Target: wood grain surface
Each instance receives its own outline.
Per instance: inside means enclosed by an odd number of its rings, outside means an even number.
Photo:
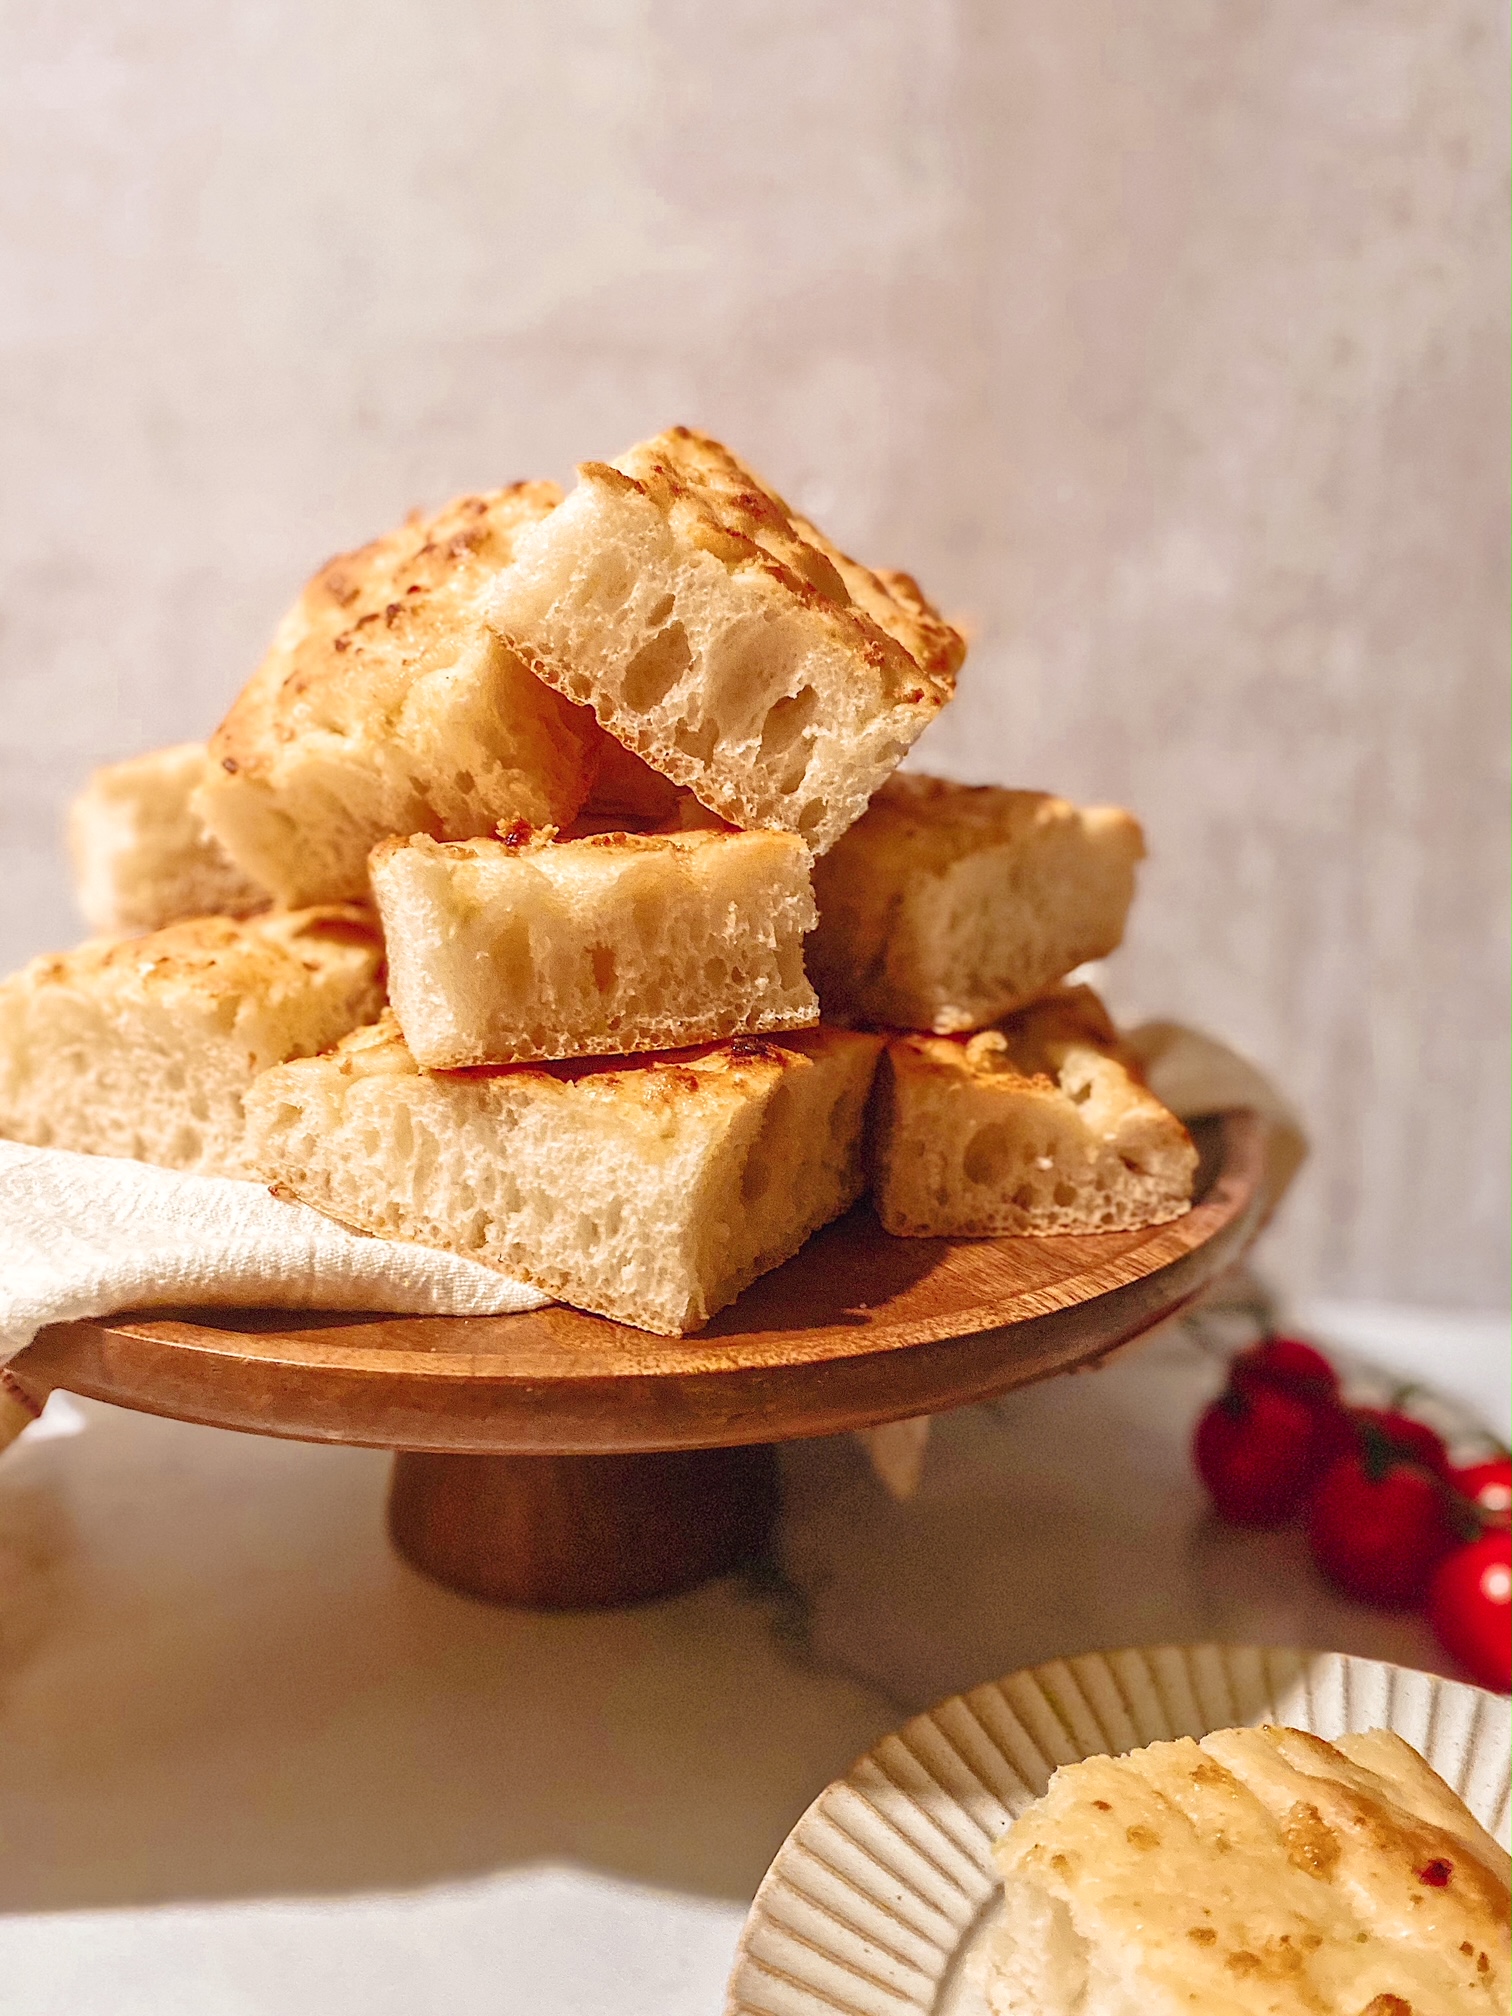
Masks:
[[[55,1387],[178,1418],[271,1435],[410,1450],[482,1454],[590,1454],[718,1447],[797,1438],[947,1409],[1094,1361],[1184,1306],[1237,1258],[1264,1219],[1266,1126],[1254,1113],[1234,1112],[1193,1127],[1203,1153],[1197,1204],[1182,1220],[1143,1232],[1043,1239],[899,1240],[886,1236],[864,1204],[814,1238],[796,1258],[759,1281],[697,1337],[664,1339],[561,1306],[495,1318],[343,1316],[214,1310],[119,1316],[50,1327],[10,1363],[12,1376],[36,1400]]]

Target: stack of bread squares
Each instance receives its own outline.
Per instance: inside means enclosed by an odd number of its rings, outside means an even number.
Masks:
[[[587,1310],[670,1335],[695,1330],[871,1187],[884,1227],[903,1236],[1078,1232],[1156,1224],[1188,1208],[1196,1156],[1182,1126],[1149,1094],[1095,996],[1061,983],[1120,942],[1143,840],[1127,813],[895,772],[951,695],[966,645],[908,576],[855,563],[715,440],[680,427],[580,471],[570,496],[537,482],[461,499],[323,567],[279,628],[269,654],[213,737],[99,772],[73,810],[71,836],[83,905],[100,938],[0,981],[0,1136],[265,1181],[354,1228],[462,1253]]]

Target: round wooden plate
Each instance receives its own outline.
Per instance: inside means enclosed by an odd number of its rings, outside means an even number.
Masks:
[[[1141,1232],[1041,1239],[901,1240],[885,1235],[864,1203],[814,1237],[794,1259],[760,1280],[695,1338],[665,1339],[561,1306],[494,1318],[321,1315],[217,1310],[116,1316],[51,1326],[9,1364],[10,1375],[36,1400],[56,1387],[149,1412],[255,1433],[423,1452],[401,1458],[392,1513],[401,1546],[445,1578],[489,1595],[520,1596],[518,1574],[438,1558],[438,1493],[458,1500],[444,1520],[453,1553],[467,1553],[467,1525],[515,1525],[515,1554],[541,1552],[543,1523],[562,1527],[558,1554],[574,1555],[590,1500],[607,1498],[595,1532],[608,1596],[585,1595],[559,1562],[524,1587],[524,1601],[620,1600],[627,1571],[640,1595],[698,1577],[656,1571],[646,1521],[666,1509],[668,1559],[686,1559],[690,1520],[724,1564],[707,1508],[718,1489],[770,1514],[770,1456],[740,1449],[950,1409],[1094,1361],[1183,1308],[1239,1256],[1265,1217],[1267,1124],[1246,1110],[1193,1125],[1203,1159],[1195,1208],[1178,1222]],[[508,1512],[523,1494],[530,1516]]]

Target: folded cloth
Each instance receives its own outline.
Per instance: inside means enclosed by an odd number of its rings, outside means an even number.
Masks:
[[[136,1308],[186,1306],[268,1307],[488,1316],[539,1308],[552,1298],[464,1258],[413,1244],[358,1234],[251,1181],[187,1175],[134,1161],[0,1143],[0,1366],[47,1324]],[[1296,1118],[1255,1068],[1215,1041],[1170,1024],[1149,1024],[1129,1038],[1157,1095],[1184,1119],[1245,1104],[1273,1120],[1272,1192],[1278,1196],[1306,1153]],[[859,1431],[875,1472],[893,1497],[907,1498],[918,1485],[929,1425],[921,1418]],[[0,1450],[33,1418],[25,1396],[0,1370]]]
[[[552,1298],[466,1258],[350,1231],[300,1203],[281,1200],[257,1182],[185,1174],[125,1159],[0,1143],[0,1365],[47,1324],[134,1308],[215,1305],[487,1316],[539,1308]]]

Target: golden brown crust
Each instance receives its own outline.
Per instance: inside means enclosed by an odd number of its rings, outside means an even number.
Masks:
[[[489,493],[459,497],[431,515],[414,512],[397,529],[328,562],[311,580],[281,627],[270,652],[210,742],[210,759],[229,775],[265,778],[276,768],[280,750],[307,730],[357,725],[380,733],[386,716],[398,716],[412,680],[454,656],[458,629],[473,621],[478,599],[513,555],[516,539],[560,502],[560,489],[550,482],[521,482]]]
[[[1508,1860],[1420,1758],[1409,1772],[1376,1739],[1330,1744],[1310,1733],[1280,1728],[1230,1729],[1061,1768],[1045,1796],[1017,1820],[996,1851],[1006,1881],[1024,1880],[1068,1909],[1078,1937],[1090,1942],[1093,1977],[1118,1979],[1128,2002],[1153,2012],[1222,2007],[1285,2016],[1406,2009],[1423,2016],[1487,2015],[1505,2008],[1508,1976]]]
[[[874,571],[846,556],[717,440],[685,427],[675,427],[619,456],[616,464],[584,463],[578,473],[586,480],[632,486],[655,503],[688,541],[733,568],[757,567],[810,608],[830,618],[864,657],[889,671],[899,698],[936,710],[952,697],[956,674],[965,656],[965,639],[930,605],[910,575],[889,570]]]
[[[359,945],[377,950],[382,943],[374,913],[358,905],[329,905],[292,912],[267,913],[243,920],[217,916],[181,921],[139,938],[90,940],[72,950],[36,960],[24,972],[39,986],[62,982],[87,992],[109,993],[126,990],[146,996],[191,993],[207,995],[229,991],[271,995],[280,986],[326,966],[330,947]]]

